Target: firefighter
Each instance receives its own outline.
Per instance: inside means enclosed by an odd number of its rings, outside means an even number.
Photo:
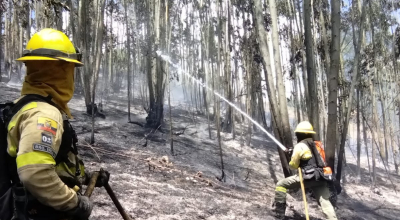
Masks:
[[[15,202],[14,220],[23,220],[27,219],[40,220],[54,220],[70,218],[75,219],[88,219],[91,213],[93,205],[89,198],[81,195],[81,188],[83,184],[87,184],[91,173],[85,173],[84,165],[77,155],[76,143],[77,139],[74,131],[68,121],[72,116],[67,104],[72,98],[74,91],[74,69],[84,65],[81,61],[81,55],[64,33],[53,29],[43,29],[33,35],[27,44],[22,56],[16,60],[23,62],[26,67],[26,73],[21,92],[21,97],[15,101],[15,107],[23,101],[23,106],[10,118],[7,128],[7,151],[10,156],[15,159],[15,174],[13,191]],[[107,171],[104,175],[100,176],[96,185],[100,187],[107,183],[110,175]]]
[[[291,160],[289,163],[290,168],[295,170],[299,167],[302,169],[305,187],[312,190],[316,199],[319,203],[326,218],[330,220],[337,219],[334,208],[329,200],[330,193],[327,182],[323,177],[323,170],[321,174],[322,168],[318,167],[316,159],[313,155],[312,147],[315,147],[313,137],[314,132],[313,127],[308,121],[303,121],[298,124],[295,130],[295,134],[298,142],[293,149],[293,151],[288,151],[287,153],[291,154]],[[284,219],[286,207],[286,199],[287,189],[296,190],[300,188],[300,180],[298,175],[294,175],[278,181],[275,190],[275,200],[273,205],[274,207],[275,216],[279,219]]]

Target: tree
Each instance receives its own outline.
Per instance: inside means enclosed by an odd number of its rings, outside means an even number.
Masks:
[[[308,112],[309,114],[309,119],[314,128],[315,131],[317,131],[316,138],[319,139],[319,134],[320,129],[319,120],[319,105],[318,98],[317,79],[317,75],[315,67],[314,58],[314,50],[312,29],[313,29],[311,20],[313,12],[312,9],[313,5],[311,0],[304,0],[304,16],[303,14],[304,20],[305,39],[306,55],[307,75],[308,83],[308,89],[310,108]]]
[[[131,99],[131,75],[130,75],[132,71],[131,68],[131,46],[130,39],[131,37],[129,29],[128,15],[127,10],[128,12],[127,1],[128,0],[124,0],[124,8],[125,8],[124,12],[126,28],[126,38],[127,60],[127,86],[128,108],[128,122],[131,122],[130,114],[131,114],[130,109],[131,103],[130,105]]]
[[[267,82],[267,91],[271,109],[272,113],[273,122],[276,127],[276,137],[280,137],[277,139],[283,142],[283,144],[290,148],[293,148],[292,138],[290,132],[290,128],[287,132],[288,125],[281,126],[279,122],[283,122],[282,117],[288,117],[287,115],[283,116],[281,111],[279,111],[278,106],[277,94],[274,91],[273,79],[271,69],[269,50],[268,43],[268,35],[263,24],[263,20],[262,5],[260,0],[254,0],[253,3],[254,16],[259,43],[260,51],[261,51],[263,67],[264,67],[265,78]],[[291,172],[288,166],[288,159],[286,154],[278,147],[278,151],[280,156],[282,166],[285,176],[290,176]],[[284,94],[278,94],[278,95],[284,96]],[[282,83],[282,87],[284,82],[279,82]],[[284,102],[280,104],[284,105]]]
[[[332,23],[331,38],[331,49],[330,53],[331,61],[330,69],[328,77],[328,88],[329,92],[328,103],[328,121],[326,141],[326,160],[328,164],[331,168],[335,168],[335,153],[336,145],[337,119],[337,99],[338,81],[340,65],[340,28],[341,24],[340,11],[340,1],[332,1],[331,6],[331,19]]]
[[[364,36],[364,21],[366,16],[365,13],[366,4],[369,0],[365,0],[363,4],[360,21],[359,22],[358,43],[355,51],[353,71],[351,84],[349,92],[348,105],[346,112],[341,139],[338,157],[338,163],[336,171],[336,178],[339,183],[341,179],[342,166],[344,154],[344,149],[347,136],[347,134],[351,111],[353,102],[353,96],[355,85],[357,82],[357,77],[359,73],[359,69],[360,57],[361,49]]]

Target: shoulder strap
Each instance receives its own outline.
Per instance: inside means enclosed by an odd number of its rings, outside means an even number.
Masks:
[[[320,168],[326,167],[325,166],[325,162],[323,161],[321,156],[319,152],[316,147],[316,143],[311,139],[306,139],[305,142],[309,147],[311,152],[312,152],[313,156],[315,159],[316,165]]]
[[[27,104],[28,104],[31,102],[37,101],[40,102],[45,102],[53,106],[57,107],[55,103],[51,101],[51,96],[45,97],[40,95],[34,94],[29,94],[23,97],[9,109],[4,109],[7,111],[3,112],[4,116],[4,119],[6,123],[6,126],[13,116]]]

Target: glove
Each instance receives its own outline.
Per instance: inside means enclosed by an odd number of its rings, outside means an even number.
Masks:
[[[293,153],[293,148],[287,148],[285,152],[287,154],[288,154],[289,157],[291,157]]]
[[[102,171],[104,170],[100,171],[99,175],[96,182],[95,187],[102,187],[108,184],[109,179],[110,175],[111,174],[107,171]],[[88,185],[93,174],[93,172],[91,172],[86,174],[86,178],[85,185]]]
[[[93,207],[93,206],[92,202],[90,202],[89,198],[85,196],[78,195],[78,206],[68,211],[67,210],[67,214],[75,220],[87,220],[91,214]]]
[[[98,187],[103,187],[108,184],[109,178],[110,178],[110,174],[109,172],[105,170],[101,170],[95,186]]]

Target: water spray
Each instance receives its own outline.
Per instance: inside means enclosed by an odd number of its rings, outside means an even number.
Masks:
[[[239,108],[220,94],[217,92],[213,90],[206,85],[200,80],[182,70],[182,68],[178,65],[172,62],[169,56],[164,54],[163,55],[161,51],[156,51],[157,55],[159,56],[165,61],[178,70],[178,73],[182,74],[182,73],[189,77],[195,82],[199,85],[214,93],[214,94],[220,98],[232,107],[249,120],[275,142],[284,152],[288,149],[284,146],[272,135],[262,126],[258,123],[246,113]]]

